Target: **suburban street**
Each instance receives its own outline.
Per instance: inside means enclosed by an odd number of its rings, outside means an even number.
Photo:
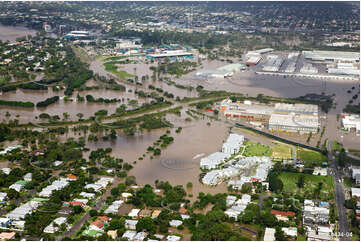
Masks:
[[[344,186],[342,182],[338,182],[341,178],[338,171],[337,166],[336,159],[334,159],[332,152],[332,141],[331,141],[329,142],[328,143],[328,150],[329,152],[328,156],[331,167],[334,172],[334,179],[336,194],[336,204],[338,212],[339,232],[339,239],[343,241],[347,240],[351,240],[350,236],[349,235],[350,232],[349,227],[345,205],[344,207],[345,195]]]

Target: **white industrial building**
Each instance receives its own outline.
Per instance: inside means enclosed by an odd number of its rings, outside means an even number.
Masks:
[[[203,169],[214,169],[218,167],[221,164],[228,158],[232,155],[228,154],[227,154],[220,152],[216,152],[206,157],[201,159],[200,163],[200,167]]]
[[[286,114],[290,113],[303,114],[315,115],[316,117],[318,114],[318,107],[317,105],[307,104],[294,104],[280,103],[276,103],[275,106],[275,111],[273,112],[280,114]]]
[[[293,132],[310,133],[308,132],[316,133],[319,127],[319,121],[318,116],[307,115],[297,114],[291,114],[287,115],[279,114],[272,114],[269,120],[269,123],[268,128],[271,130],[277,130]]]
[[[267,58],[268,60],[264,66],[263,65],[263,70],[266,71],[270,71],[275,72],[279,71],[280,68],[284,61],[284,59],[277,56],[269,56],[271,57]]]
[[[300,73],[309,74],[316,74],[318,73],[318,69],[315,67],[310,63],[305,63],[300,70]]]
[[[292,62],[294,61],[290,62],[287,66],[285,70],[285,72],[290,73],[295,72],[296,68],[296,62]]]
[[[235,134],[231,133],[226,142],[222,145],[222,152],[228,154],[233,154],[237,153],[242,146],[244,141],[244,136],[238,135],[239,134]]]
[[[341,121],[343,128],[349,131],[354,130],[358,132],[360,131],[360,115],[351,114],[349,115],[345,115],[345,116]]]
[[[310,59],[314,61],[344,61],[355,62],[359,62],[360,58],[360,53],[358,52],[352,52],[332,51],[319,51],[313,50],[315,51],[304,51],[302,52],[304,56],[306,59]]]

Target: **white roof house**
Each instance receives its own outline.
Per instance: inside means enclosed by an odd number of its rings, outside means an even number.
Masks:
[[[50,185],[49,185],[42,190],[39,194],[39,196],[44,197],[50,197],[53,191],[61,190],[69,184],[68,180],[65,178],[61,178],[57,180],[56,180]]]
[[[74,199],[74,201],[79,202],[80,202],[86,205],[87,204],[89,200],[87,199]]]
[[[136,231],[127,230],[122,236],[124,238],[126,238],[130,241],[134,240],[135,237],[137,233]]]
[[[148,234],[145,232],[138,232],[134,238],[135,241],[144,241]]]
[[[9,175],[11,171],[11,168],[9,168],[5,167],[7,168],[2,168],[1,170],[4,174]]]
[[[182,221],[183,220],[191,218],[190,217],[190,216],[185,214],[181,214]]]
[[[272,228],[266,228],[264,236],[264,241],[275,241],[275,234],[276,230]]]
[[[104,188],[100,185],[98,184],[87,184],[85,187],[85,189],[92,189],[96,192],[98,192]]]
[[[19,184],[16,183],[12,184],[10,187],[9,185],[9,189],[13,189],[17,191],[18,192],[20,192],[24,187],[24,185],[23,184]]]
[[[230,157],[230,154],[226,154],[221,152],[216,152],[206,157],[201,159],[200,163],[200,167],[203,169],[214,169],[216,168],[228,158]]]
[[[286,227],[282,228],[282,230],[287,236],[296,237],[297,237],[297,228],[295,227]]]
[[[351,192],[352,196],[355,196],[359,198],[360,196],[360,188],[351,188]]]
[[[133,209],[129,212],[128,216],[130,217],[134,217],[132,218],[137,217],[138,217],[138,215],[140,211],[140,209]]]
[[[28,173],[24,175],[23,178],[25,181],[31,181],[32,179],[32,173]]]
[[[115,200],[117,201],[113,201],[113,203],[103,212],[110,214],[115,214],[117,213],[119,208],[124,202],[125,201],[119,200]]]
[[[202,181],[204,184],[214,186],[221,182],[220,178],[219,171],[215,170],[216,171],[211,171],[206,174],[202,179]]]
[[[226,205],[229,206],[233,205],[237,199],[237,197],[235,196],[228,195],[226,199]]]
[[[125,219],[125,228],[127,229],[131,229],[135,230],[136,228],[136,226],[138,222],[138,220],[131,220],[127,219],[126,221]]]
[[[95,197],[95,194],[93,193],[82,192],[79,194],[82,198],[83,197],[91,199]]]
[[[180,220],[172,220],[169,222],[170,226],[175,227],[177,227],[183,224],[184,223]]]
[[[181,237],[173,235],[168,235],[166,238],[167,241],[178,241],[182,238]]]
[[[244,136],[232,133],[233,134],[230,134],[227,140],[222,146],[222,152],[226,154],[233,154],[237,153],[243,144],[244,140]]]
[[[0,193],[0,202],[4,201],[6,199],[7,195],[7,193],[1,192]]]
[[[57,218],[52,222],[44,229],[44,233],[53,233],[57,232],[60,228],[60,226],[66,222],[66,218],[64,217],[59,217]]]
[[[24,219],[27,214],[30,214],[36,209],[40,206],[40,203],[35,201],[30,201],[16,208],[7,214],[6,217],[11,219],[14,220],[19,220]]]
[[[60,161],[56,161],[52,164],[55,166],[58,166],[62,164],[64,162]]]

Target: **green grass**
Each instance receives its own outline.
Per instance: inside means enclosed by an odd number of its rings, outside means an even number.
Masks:
[[[322,199],[328,200],[329,196],[334,190],[333,180],[331,176],[323,176],[315,175],[300,173],[285,172],[281,172],[279,177],[283,183],[283,191],[294,194],[307,194],[311,199],[313,191],[317,188],[319,183],[322,183],[321,196]],[[304,188],[300,189],[297,186],[298,179],[300,175],[304,175],[304,182],[305,180]]]
[[[352,186],[353,188],[353,183],[351,179],[352,178],[345,177],[344,179],[344,183],[345,187],[351,188]]]
[[[107,57],[103,60],[106,61],[115,61],[126,58],[125,56],[110,56],[112,57]]]
[[[280,144],[276,144],[278,145],[271,146],[272,152],[272,157],[277,158],[282,158],[287,159],[292,158],[292,150],[289,146]]]
[[[272,151],[270,147],[265,145],[259,144],[255,142],[250,141],[246,141],[244,144],[246,145],[246,148],[243,154],[243,155],[247,157],[252,156],[270,156],[272,155]]]
[[[323,162],[327,162],[328,160],[328,158],[324,155],[318,152],[305,149],[298,149],[297,152],[297,157],[300,159],[305,162],[305,167],[312,167],[321,166]]]
[[[121,79],[125,79],[134,77],[134,75],[130,74],[125,71],[121,70],[118,70],[118,67],[115,65],[118,63],[114,62],[106,62],[108,63],[104,63],[105,69],[106,71],[110,72],[115,75],[119,78]]]
[[[352,149],[347,150],[350,152],[348,153],[352,153],[351,154],[356,156],[360,156],[360,150]]]
[[[341,151],[343,147],[342,144],[341,144],[336,141],[334,142],[333,142],[332,146],[332,150],[335,151],[341,152],[339,151]]]
[[[0,77],[0,86],[8,83],[4,77]]]

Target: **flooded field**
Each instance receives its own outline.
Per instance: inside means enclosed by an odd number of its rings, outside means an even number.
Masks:
[[[36,35],[36,31],[34,30],[29,29],[25,27],[19,26],[5,26],[0,24],[0,40],[5,41],[9,40],[11,42],[15,42],[16,40],[16,38],[25,36],[30,35]]]

